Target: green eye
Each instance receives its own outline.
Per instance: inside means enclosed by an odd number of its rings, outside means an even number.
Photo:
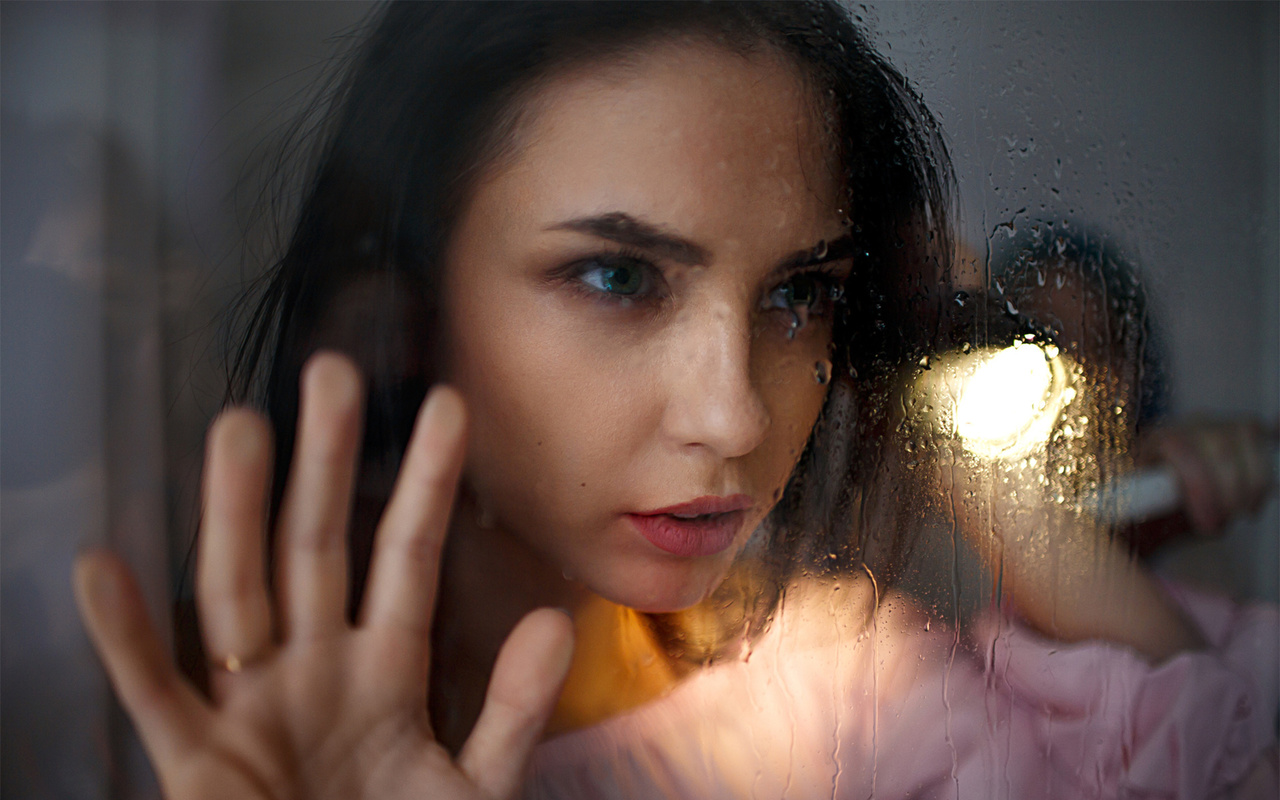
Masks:
[[[647,279],[644,265],[629,259],[620,259],[615,263],[601,264],[596,260],[596,265],[584,270],[579,277],[582,282],[600,292],[621,297],[633,297],[645,291]]]

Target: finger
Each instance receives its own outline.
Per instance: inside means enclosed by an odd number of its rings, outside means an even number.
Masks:
[[[278,597],[284,636],[308,638],[338,629],[345,624],[347,581],[346,532],[352,504],[361,424],[363,389],[357,368],[348,358],[329,351],[312,355],[303,370],[301,381],[301,403],[297,439],[277,527]]]
[[[1195,530],[1212,534],[1221,528],[1223,521],[1215,486],[1216,480],[1210,460],[1203,451],[1203,443],[1197,440],[1196,434],[1168,431],[1153,437],[1154,446],[1163,460],[1171,466],[1177,474],[1184,498],[1184,506]]]
[[[1234,512],[1240,510],[1244,502],[1246,477],[1240,448],[1231,426],[1219,424],[1205,429],[1195,440],[1201,458],[1211,477],[1210,489],[1218,527],[1224,527],[1229,521]]]
[[[458,766],[491,798],[511,797],[523,781],[528,758],[554,707],[570,666],[573,644],[572,624],[567,615],[553,609],[539,609],[526,616],[509,635],[498,656],[480,717],[458,757]]]
[[[369,626],[389,626],[403,629],[413,640],[422,642],[425,648],[434,608],[440,558],[456,487],[464,458],[465,407],[460,394],[448,387],[436,387],[423,404],[391,500],[378,528],[368,590],[363,609],[362,623]]]
[[[74,574],[75,595],[82,619],[122,703],[132,719],[157,770],[162,775],[195,746],[200,732],[208,729],[209,709],[193,688],[180,677],[148,617],[139,591],[127,568],[113,554],[94,552],[81,556],[76,562]]]
[[[1236,447],[1242,466],[1244,488],[1242,503],[1244,510],[1256,513],[1266,499],[1274,483],[1273,470],[1275,458],[1275,446],[1261,426],[1257,422],[1250,421],[1235,427]]]
[[[271,433],[266,421],[251,411],[240,409],[226,412],[214,422],[209,432],[204,479],[204,505],[197,559],[196,596],[205,650],[217,664],[232,656],[245,664],[266,651],[272,644],[271,607],[265,580],[264,548],[271,466]]]

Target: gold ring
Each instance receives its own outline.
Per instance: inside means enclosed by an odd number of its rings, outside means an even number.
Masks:
[[[234,653],[230,653],[221,658],[215,658],[210,660],[211,665],[216,668],[231,674],[237,674],[252,666],[263,658],[264,654],[260,653],[252,657],[238,655]]]

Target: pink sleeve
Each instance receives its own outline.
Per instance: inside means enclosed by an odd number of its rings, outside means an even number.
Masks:
[[[1023,735],[1012,740],[1007,756],[1012,763],[1039,763],[1046,772],[1038,780],[1074,783],[1082,796],[1205,798],[1221,796],[1248,774],[1258,757],[1276,742],[1277,709],[1280,698],[1280,612],[1273,606],[1238,606],[1227,600],[1169,584],[1165,589],[1201,630],[1211,646],[1207,651],[1186,652],[1154,667],[1126,648],[1095,642],[1068,645],[1046,639],[1017,622],[992,622],[987,632],[989,675]]]

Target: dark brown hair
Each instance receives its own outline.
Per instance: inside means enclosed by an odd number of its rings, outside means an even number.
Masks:
[[[696,35],[739,52],[770,47],[796,64],[812,88],[816,110],[827,123],[844,173],[845,207],[856,244],[856,267],[843,291],[835,326],[832,379],[826,407],[796,472],[763,530],[754,568],[776,589],[795,570],[834,562],[886,570],[902,543],[895,532],[858,523],[868,504],[865,478],[877,460],[876,380],[925,345],[933,301],[932,277],[945,272],[951,248],[948,220],[952,203],[952,174],[937,124],[907,83],[873,48],[837,2],[482,2],[392,3],[381,10],[331,93],[286,246],[267,278],[233,362],[233,397],[263,406],[277,433],[277,487],[284,481],[294,440],[300,366],[318,346],[339,346],[354,357],[370,380],[363,467],[366,476],[394,475],[415,414],[438,365],[437,292],[444,248],[460,201],[487,162],[499,154],[524,91],[566,65],[618,57],[661,38]],[[373,528],[357,521],[352,534],[354,596],[359,596]],[[385,480],[370,476],[363,481],[368,517],[375,518]],[[768,591],[748,627],[757,629],[777,601]]]

